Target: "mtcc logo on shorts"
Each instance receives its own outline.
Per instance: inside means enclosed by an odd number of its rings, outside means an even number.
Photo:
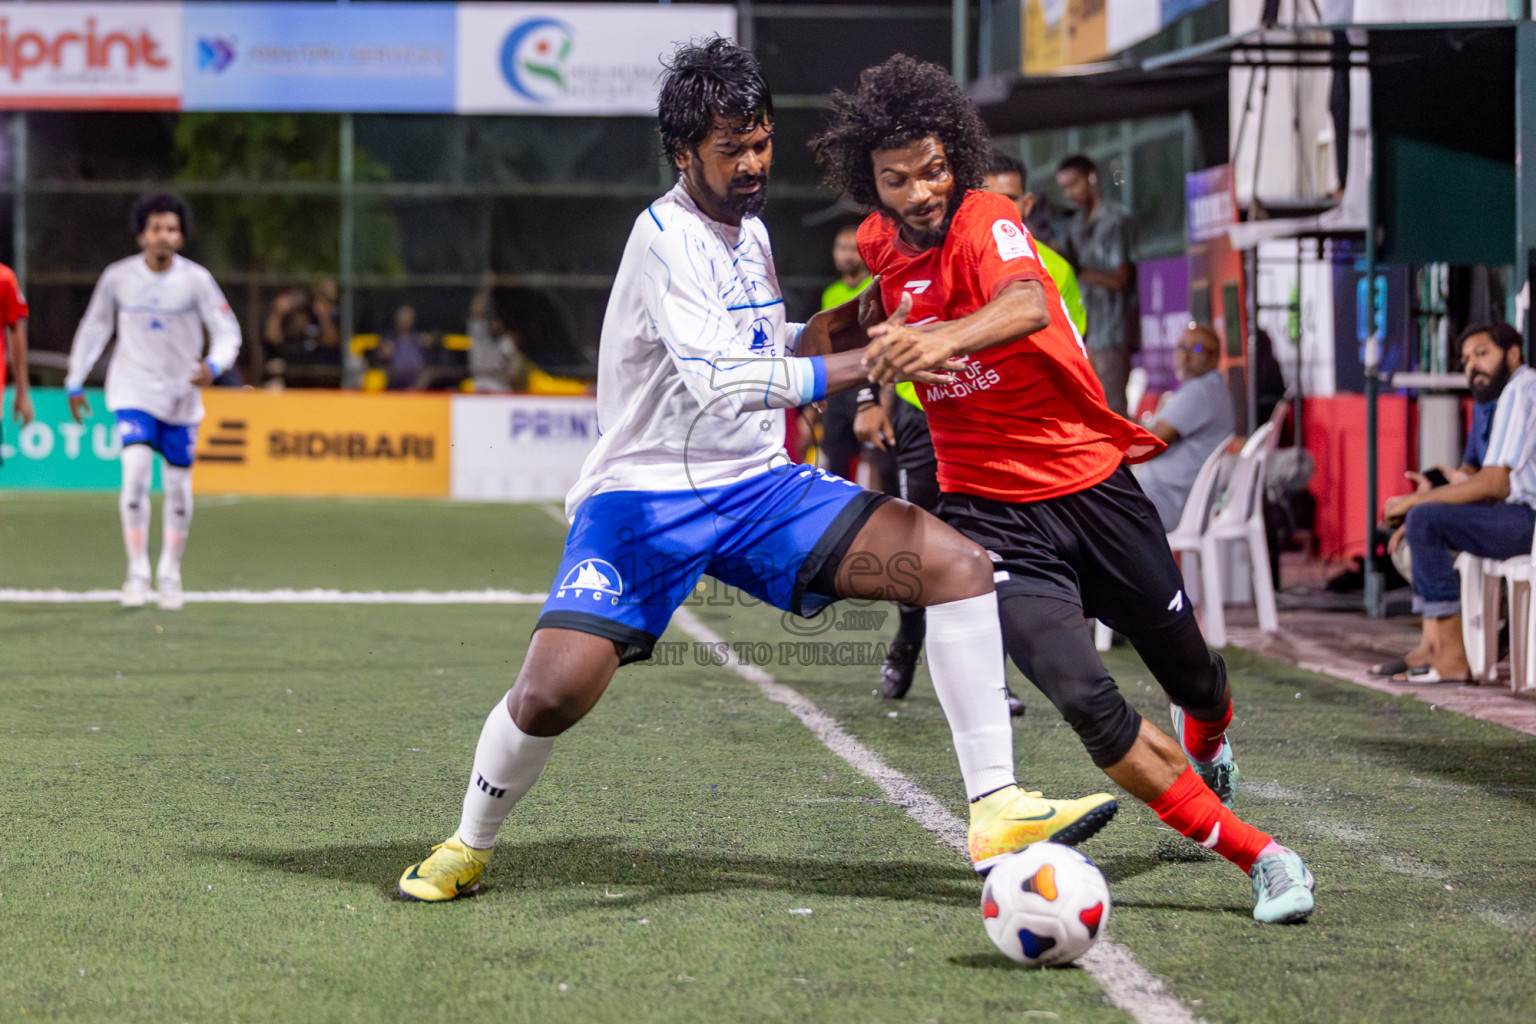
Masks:
[[[570,26],[558,20],[547,18],[533,18],[516,25],[508,34],[501,51],[501,70],[509,86],[523,98],[544,104],[564,94],[570,89],[566,74],[566,65],[574,46],[574,33]]]
[[[594,602],[600,600],[604,595],[611,597],[614,604],[623,593],[623,584],[619,573],[611,563],[601,559],[586,559],[570,570],[561,582],[557,597],[562,599],[570,590],[578,599],[590,590]]]

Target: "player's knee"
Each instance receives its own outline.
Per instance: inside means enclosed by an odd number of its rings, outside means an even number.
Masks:
[[[544,737],[556,736],[569,729],[581,719],[589,708],[589,703],[577,689],[562,685],[559,681],[528,684],[520,679],[507,698],[509,711],[518,728],[528,735]]]
[[[1047,695],[1079,738],[1096,766],[1104,768],[1121,760],[1134,744],[1140,727],[1140,717],[1119,692],[1112,679],[1106,674],[1098,678],[1071,678],[1063,674],[1056,676],[1057,684],[1048,688]]]
[[[941,552],[932,581],[936,600],[926,602],[930,604],[963,599],[989,593],[994,589],[991,558],[982,547],[956,534],[956,542]]]

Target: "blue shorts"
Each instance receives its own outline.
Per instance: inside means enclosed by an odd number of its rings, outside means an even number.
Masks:
[[[573,629],[611,639],[622,646],[621,664],[646,659],[674,613],[705,573],[775,607],[808,617],[835,600],[830,576],[860,527],[887,497],[808,466],[792,465],[730,485],[686,491],[601,493],[585,500],[577,509],[559,569],[536,628]]]
[[[197,430],[197,424],[168,424],[141,410],[123,409],[115,412],[121,444],[125,447],[134,444],[145,444],[161,454],[167,463],[175,467],[188,468],[193,464]]]

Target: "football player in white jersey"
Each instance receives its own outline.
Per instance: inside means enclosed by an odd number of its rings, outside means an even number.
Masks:
[[[1048,838],[1071,844],[1095,833],[1115,813],[1115,801],[1106,793],[1072,801],[1045,800],[1016,786],[999,622],[990,561],[984,550],[920,509],[790,461],[784,451],[784,411],[864,383],[858,299],[801,325],[787,324],[767,233],[757,215],[764,206],[773,146],[772,101],[754,56],[725,39],[680,47],[666,68],[659,104],[662,142],[680,180],[638,216],[613,285],[600,342],[598,399],[601,435],[566,503],[571,524],[565,554],[513,688],[490,712],[478,741],[458,829],[424,861],[406,868],[397,885],[405,898],[440,902],[476,890],[502,821],[540,775],[556,738],[593,708],[621,664],[646,658],[673,614],[705,573],[785,611],[810,616],[837,598],[898,599],[927,607],[929,672],[949,723],[971,807],[970,854],[978,873],[1021,846]]]
[[[193,512],[191,477],[197,426],[204,414],[199,390],[234,364],[241,343],[239,326],[216,282],[205,268],[180,256],[188,224],[187,206],[174,195],[156,194],[143,197],[133,208],[132,225],[142,253],[111,263],[101,275],[73,340],[66,386],[71,413],[78,423],[92,412],[83,391],[85,379],[115,333],[117,342],[106,376],[106,404],[116,417],[122,446],[120,511],[128,568],[120,602],[125,607],[143,607],[150,591],[148,536],[151,514],[149,494],[155,452],[163,458],[163,541],[156,573],[159,606],[170,611],[182,607],[181,561]],[[204,354],[204,327],[210,339]]]

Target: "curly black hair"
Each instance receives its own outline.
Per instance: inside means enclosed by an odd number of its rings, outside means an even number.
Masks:
[[[146,228],[151,215],[159,213],[174,213],[178,218],[178,224],[183,235],[189,234],[190,227],[188,206],[181,198],[169,193],[153,193],[142,196],[135,204],[130,214],[130,224],[135,238],[142,234]]]
[[[810,145],[823,170],[824,182],[866,208],[881,207],[875,184],[870,153],[878,149],[898,148],[931,136],[942,142],[959,194],[982,186],[987,170],[990,148],[989,135],[975,107],[952,76],[940,66],[899,54],[861,73],[855,94],[833,93],[832,116],[828,126]]]
[[[711,133],[717,118],[745,121],[747,129],[770,122],[773,114],[772,96],[755,55],[718,34],[702,43],[683,44],[663,65],[666,69],[658,102],[659,127],[664,153],[675,169],[681,154],[696,148]]]

